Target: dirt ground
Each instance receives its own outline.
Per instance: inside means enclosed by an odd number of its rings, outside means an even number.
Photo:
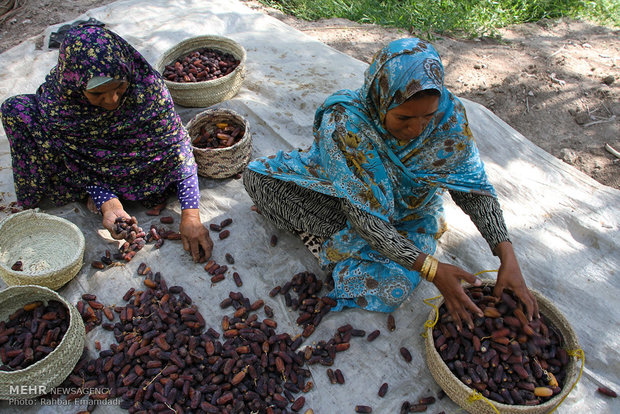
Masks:
[[[480,38],[471,40],[437,36],[432,41],[442,57],[446,72],[446,86],[457,95],[482,104],[538,146],[607,186],[620,189],[620,154],[614,155],[620,148],[620,31],[582,21],[560,20],[512,26],[501,31],[501,39]],[[343,19],[332,19],[315,22],[306,22],[264,7],[254,0],[241,0],[248,6],[273,16],[312,37],[338,50],[362,61],[369,62],[375,52],[391,40],[417,35],[415,31],[410,32],[371,25],[362,25]],[[17,0],[18,6],[0,18],[0,53],[30,37],[37,36],[39,46],[43,45],[43,30],[50,25],[72,21],[85,11],[113,2],[106,0],[55,1],[51,0]]]

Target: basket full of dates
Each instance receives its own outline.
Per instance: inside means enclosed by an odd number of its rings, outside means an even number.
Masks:
[[[156,65],[157,71],[161,73],[175,103],[187,107],[207,107],[233,97],[239,90],[245,75],[246,51],[240,44],[231,39],[222,36],[212,35],[206,35],[186,39],[164,53]]]
[[[427,364],[435,380],[452,400],[468,412],[477,414],[516,413],[540,414],[549,412],[561,402],[571,390],[578,377],[576,352],[579,348],[576,335],[566,319],[552,303],[538,292],[530,290],[539,304],[540,316],[528,321],[524,305],[509,291],[502,292],[501,299],[493,296],[493,283],[488,281],[479,287],[471,286],[465,289],[466,293],[483,312],[485,316],[474,318],[474,328],[470,329],[465,325],[458,331],[444,303],[440,304],[428,317],[431,322],[438,316],[436,325],[427,327],[425,344]]]
[[[63,297],[51,289],[37,285],[9,286],[0,292],[0,400],[30,399],[49,393],[66,379],[76,365],[84,350],[85,332],[84,324],[79,311]]]
[[[186,126],[192,143],[193,151],[198,167],[198,175],[209,178],[229,178],[243,171],[250,159],[252,150],[252,139],[248,121],[231,109],[220,108],[206,110],[196,115]]]

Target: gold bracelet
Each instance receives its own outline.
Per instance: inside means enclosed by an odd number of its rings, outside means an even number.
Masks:
[[[436,258],[433,258],[433,261],[429,270],[426,280],[431,283],[432,283],[435,277],[439,262]]]
[[[427,255],[425,259],[419,272],[421,277],[425,279],[426,279],[426,273],[427,273],[430,266],[430,261],[429,259],[430,255]]]
[[[430,255],[427,255],[422,265],[420,272],[421,277],[427,280],[427,276],[434,258],[429,254]]]

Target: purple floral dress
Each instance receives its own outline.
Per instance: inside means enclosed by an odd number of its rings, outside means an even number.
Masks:
[[[18,203],[27,208],[36,207],[42,199],[49,198],[56,206],[85,199],[87,186],[101,187],[126,200],[140,200],[150,205],[163,201],[163,197],[170,186],[195,174],[197,169],[188,135],[176,111],[171,97],[161,77],[135,49],[119,36],[104,28],[95,26],[80,26],[69,30],[60,48],[58,62],[35,94],[19,95],[7,99],[0,108],[3,125],[11,147],[14,181]],[[129,81],[129,86],[118,109],[111,111],[90,104],[83,93],[89,79],[100,76]]]

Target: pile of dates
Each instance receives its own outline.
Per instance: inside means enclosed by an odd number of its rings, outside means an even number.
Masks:
[[[332,299],[328,297],[318,297],[317,294],[323,289],[323,281],[318,279],[313,273],[307,272],[301,272],[294,275],[293,278],[282,286],[276,286],[270,291],[269,296],[272,297],[279,294],[284,296],[286,306],[291,308],[300,314],[296,321],[298,325],[304,328],[302,334],[303,337],[308,337],[312,334],[323,318],[337,303]],[[291,291],[295,292],[297,297],[291,296]]]
[[[46,357],[59,345],[69,326],[69,314],[65,305],[58,301],[50,300],[46,305],[41,301],[35,301],[27,304],[10,315],[8,321],[0,321],[0,371],[14,371],[24,369]]]
[[[106,306],[97,301],[95,295],[85,294],[82,298],[82,317],[112,333],[116,341],[92,360],[86,351],[63,386],[70,387],[100,389],[106,391],[99,394],[87,394],[90,400],[121,399],[120,406],[132,413],[165,412],[246,413],[250,412],[273,413],[297,412],[312,413],[311,409],[301,411],[305,404],[305,397],[297,394],[313,389],[303,350],[298,350],[304,338],[277,331],[277,322],[271,318],[273,311],[267,308],[261,299],[251,301],[240,292],[230,292],[220,306],[232,311],[221,319],[221,333],[209,326],[182,286],[169,286],[159,272],[154,272],[144,263],[137,273],[144,277],[144,289],[130,288],[123,297],[124,305]],[[85,310],[93,307],[113,311],[112,320],[105,321],[102,315],[89,317]],[[69,400],[85,397],[84,393],[76,392],[65,397]],[[268,317],[259,318],[261,308]]]
[[[240,63],[233,55],[218,50],[206,48],[202,48],[178,59],[169,65],[165,66],[163,77],[169,81],[182,83],[197,82],[212,80],[225,76],[232,72]]]
[[[210,127],[208,123],[201,127],[199,135],[193,139],[192,144],[194,147],[201,148],[224,148],[232,146],[241,140],[245,134],[245,130],[243,126],[235,124],[231,122],[219,122]]]
[[[503,404],[528,406],[541,404],[560,392],[566,380],[566,368],[569,358],[560,333],[542,316],[528,322],[524,305],[511,293],[505,291],[499,299],[493,295],[492,286],[472,287],[466,290],[468,295],[484,313],[483,317],[475,318],[473,331],[464,326],[459,333],[444,304],[439,309],[439,321],[433,330],[434,345],[441,357],[455,376],[468,386],[478,391],[487,398]]]

